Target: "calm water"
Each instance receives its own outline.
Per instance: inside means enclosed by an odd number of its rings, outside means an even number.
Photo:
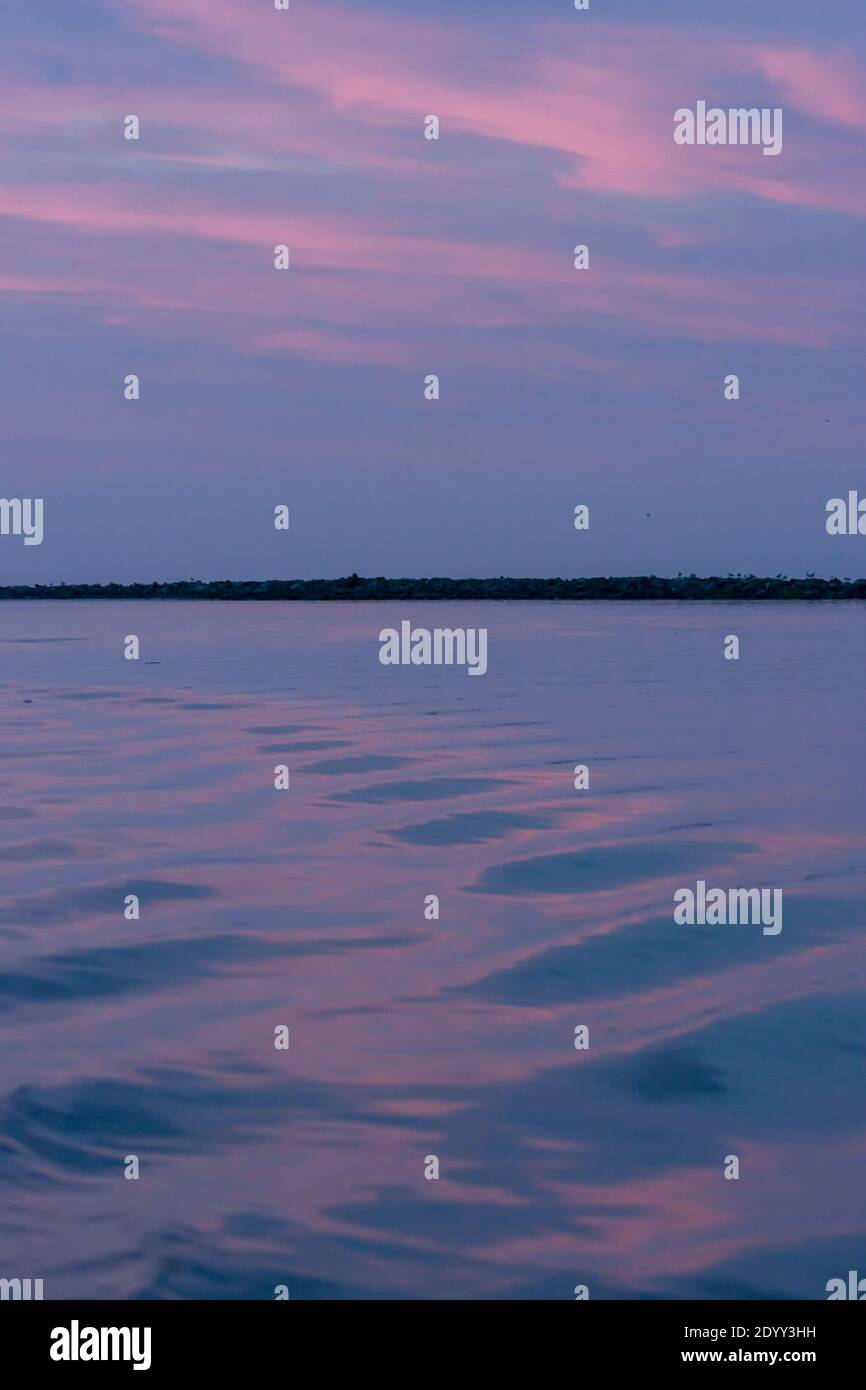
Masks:
[[[0,604],[0,949],[0,1276],[44,1277],[46,1298],[270,1298],[279,1283],[295,1298],[569,1298],[579,1282],[595,1297],[824,1298],[827,1279],[866,1268],[866,854],[865,609],[854,605],[436,605],[120,604]],[[418,626],[487,626],[489,673],[379,666],[377,632],[408,617]],[[701,878],[719,887],[781,886],[785,894],[782,935],[764,937],[759,926],[675,927],[672,892]],[[740,662],[722,660],[725,634],[741,636]],[[141,661],[121,659],[127,633],[141,637]],[[141,895],[141,920],[123,920],[125,894]],[[291,767],[291,790],[273,790],[275,764]],[[590,790],[573,790],[574,764],[589,764]],[[123,1179],[125,1155],[140,1156],[141,1180]],[[590,1026],[590,1051],[574,1051],[575,1025]],[[290,1026],[291,1050],[274,1050],[274,1027]],[[724,1181],[723,1160],[739,1155],[741,1180]],[[424,897],[436,893],[441,920],[425,921]],[[440,1181],[423,1179],[428,1154],[440,1159]]]

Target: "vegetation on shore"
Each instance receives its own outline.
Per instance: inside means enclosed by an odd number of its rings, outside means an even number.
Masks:
[[[193,580],[129,584],[69,584],[0,586],[0,599],[118,599],[242,601],[519,600],[841,600],[866,599],[866,579],[855,580],[753,576],[701,577],[692,575],[669,578],[653,576],[578,578],[364,578],[356,574],[340,579],[296,580],[205,581]]]

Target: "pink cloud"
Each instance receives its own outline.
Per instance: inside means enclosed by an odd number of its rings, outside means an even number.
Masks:
[[[701,274],[688,249],[711,242],[714,233],[676,214],[695,200],[746,194],[767,204],[866,214],[866,192],[827,158],[827,130],[808,128],[773,161],[753,149],[682,149],[672,142],[673,109],[724,80],[759,74],[768,96],[835,127],[834,138],[846,140],[865,118],[857,68],[847,55],[707,40],[674,31],[620,24],[578,33],[573,23],[534,21],[490,49],[486,27],[469,17],[457,24],[325,5],[280,15],[264,6],[253,13],[228,0],[153,0],[125,17],[152,34],[222,60],[210,78],[53,85],[12,76],[0,89],[0,110],[9,148],[35,134],[41,157],[74,151],[62,174],[16,179],[14,161],[0,196],[0,210],[16,260],[0,290],[39,293],[39,285],[91,299],[102,322],[150,321],[158,331],[215,337],[248,351],[301,353],[319,361],[419,362],[457,326],[491,331],[482,341],[462,340],[452,351],[471,360],[507,365],[520,350],[513,329],[536,330],[529,369],[554,376],[580,361],[579,349],[541,338],[544,332],[586,327],[592,315],[620,320],[634,339],[672,332],[699,341],[751,341],[819,347],[853,340],[847,292],[826,269],[802,277]],[[476,151],[479,187],[469,179],[455,132],[510,146],[514,156],[539,155],[533,186],[553,209],[550,238],[539,246],[498,218],[484,236],[487,191],[507,192],[511,175]],[[590,274],[574,273],[569,248],[578,239],[590,192],[617,195],[615,215],[639,242],[630,257],[595,244]],[[358,182],[351,208],[308,206],[317,170],[333,177],[336,168]],[[28,259],[28,247],[63,228],[62,248],[76,266],[45,278]],[[465,197],[471,234],[441,233],[429,208],[441,188],[443,198]],[[271,248],[280,241],[290,245],[294,269],[276,294]],[[133,147],[121,140],[120,121],[129,109],[143,117],[143,142]],[[443,120],[440,144],[424,142],[420,127],[428,111]],[[128,246],[135,237],[146,241],[130,266]],[[262,175],[249,198],[240,179]],[[222,76],[225,60],[236,64],[237,81]],[[511,340],[507,351],[493,339],[498,328]],[[297,170],[309,176],[308,184],[282,177]]]
[[[118,81],[103,87],[25,83],[11,75],[0,95],[7,130],[23,131],[61,124],[66,132],[119,123],[123,111],[137,108],[145,121],[144,158],[207,168],[256,169],[299,155],[324,157],[355,171],[399,170],[429,181],[449,165],[448,134],[458,132],[544,152],[561,161],[551,176],[561,188],[613,192],[639,199],[677,199],[708,191],[744,191],[766,200],[864,214],[866,199],[826,169],[823,129],[811,130],[784,148],[784,163],[761,161],[755,149],[685,150],[672,144],[673,110],[724,81],[736,89],[759,73],[767,99],[851,130],[866,124],[863,76],[847,54],[721,41],[707,43],[680,31],[619,25],[578,37],[574,24],[538,23],[500,44],[492,59],[486,29],[470,20],[459,24],[329,6],[283,16],[266,8],[254,13],[223,0],[153,0],[129,19],[159,37],[238,65],[238,84],[203,80],[143,87]],[[432,150],[421,138],[421,121],[433,110],[443,122],[444,140]],[[404,137],[414,128],[418,140],[412,149]],[[182,148],[165,146],[170,133]]]
[[[250,249],[249,268],[271,271],[273,247],[279,239],[290,246],[296,271],[337,270],[411,278],[424,282],[437,277],[475,284],[486,281],[503,282],[521,294],[539,297],[547,287],[556,291],[549,303],[540,300],[539,321],[549,321],[551,311],[569,312],[569,301],[562,298],[561,289],[568,285],[579,305],[602,309],[619,287],[630,294],[646,292],[659,302],[678,288],[697,307],[753,304],[758,287],[750,285],[740,295],[735,285],[716,283],[696,273],[648,271],[641,263],[596,257],[591,273],[578,277],[572,268],[570,245],[538,251],[515,246],[467,242],[388,231],[387,217],[370,212],[354,217],[350,226],[341,214],[241,211],[206,202],[201,195],[176,195],[160,206],[143,196],[139,186],[126,182],[110,187],[70,188],[65,185],[0,189],[0,215],[92,234],[156,234],[164,237],[228,243]],[[490,322],[508,322],[510,312],[501,310]],[[415,318],[415,306],[405,305],[406,316]],[[810,287],[798,282],[801,297]]]
[[[863,76],[846,54],[821,55],[804,48],[777,49],[758,49],[755,55],[759,66],[769,79],[780,86],[783,102],[801,111],[824,120],[859,129],[866,127],[866,93]]]
[[[852,340],[847,289],[826,276],[791,279],[739,275],[717,279],[676,265],[661,270],[634,258],[596,256],[589,274],[573,271],[569,246],[534,250],[390,232],[383,214],[356,215],[349,226],[341,214],[226,210],[191,192],[160,204],[143,196],[141,186],[125,181],[110,187],[0,188],[0,217],[29,228],[27,239],[39,264],[39,241],[62,227],[67,256],[76,255],[75,268],[49,277],[50,283],[102,305],[100,316],[107,323],[151,321],[160,332],[215,338],[247,351],[298,353],[317,360],[424,364],[435,344],[451,360],[521,367],[550,377],[575,368],[593,370],[580,348],[543,335],[580,326],[585,333],[593,316],[621,321],[633,340],[677,332],[699,341],[746,340],[820,346]],[[272,267],[273,246],[279,238],[291,247],[293,269],[279,278]],[[19,266],[8,287],[35,289],[48,282],[28,265]],[[448,341],[459,327],[491,330],[487,336]],[[534,335],[530,362],[514,330],[521,326]],[[505,329],[506,350],[490,335]]]
[[[721,68],[731,82],[756,71],[779,90],[787,106],[851,128],[864,124],[863,78],[847,55],[698,40],[677,31],[622,25],[579,37],[573,24],[536,24],[530,42],[516,37],[511,54],[489,65],[486,30],[470,21],[460,26],[328,6],[293,17],[288,28],[275,14],[251,15],[224,0],[153,0],[139,21],[164,38],[232,59],[279,87],[316,94],[329,112],[369,126],[417,123],[418,133],[424,114],[436,111],[446,128],[562,155],[567,162],[559,177],[563,187],[610,191],[645,197],[678,197],[709,188],[740,189],[774,201],[774,180],[782,171],[763,169],[756,183],[754,149],[726,150],[727,157],[688,160],[672,140],[673,92],[700,94]],[[792,177],[789,157],[785,167],[786,201],[865,212],[864,200],[845,196],[837,203],[837,181]],[[384,157],[374,144],[366,154],[371,163]],[[465,55],[477,50],[477,61],[469,68]],[[349,138],[350,123],[343,123],[343,138]]]

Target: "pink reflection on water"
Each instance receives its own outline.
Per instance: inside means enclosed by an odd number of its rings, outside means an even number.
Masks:
[[[591,609],[569,616],[544,606],[530,634],[525,608],[492,615],[500,673],[487,682],[380,683],[374,637],[384,619],[365,608],[293,613],[147,609],[163,666],[96,679],[94,646],[4,647],[4,721],[0,1021],[16,1042],[1,1053],[0,1090],[11,1147],[0,1151],[0,1176],[21,1267],[53,1270],[54,1290],[129,1297],[180,1259],[262,1279],[275,1262],[339,1285],[352,1248],[352,1288],[430,1296],[430,1258],[439,1255],[434,1296],[515,1295],[536,1277],[639,1293],[709,1290],[714,1269],[732,1269],[742,1285],[821,1297],[824,1254],[802,1254],[786,1272],[778,1263],[787,1247],[828,1246],[858,1228],[863,1137],[851,1125],[849,1081],[860,1041],[853,1012],[866,985],[858,723],[833,671],[785,649],[784,683],[803,660],[800,702],[789,701],[772,663],[753,690],[733,695],[707,681],[685,695],[659,679],[659,649],[720,620],[681,611],[670,633],[663,615]],[[782,884],[786,925],[774,940],[755,927],[672,929],[672,891],[685,880],[666,858],[674,844],[695,846],[695,864],[719,885]],[[614,867],[563,893],[532,862],[575,853],[615,852]],[[120,1188],[107,1164],[139,1143],[146,1153],[147,1201]],[[827,760],[820,812],[796,794],[804,761]],[[845,726],[845,756],[826,750],[820,707]],[[476,891],[502,865],[523,873],[515,891]],[[90,636],[93,606],[65,608],[67,635]],[[532,640],[549,655],[531,677],[513,656]],[[581,760],[593,768],[589,794],[574,793],[571,769]],[[748,800],[734,771],[747,753],[756,774]],[[123,898],[140,884],[141,920],[124,920]],[[724,1184],[721,1159],[739,1153],[743,1179]],[[748,613],[755,638],[785,619]],[[423,1181],[425,1154],[441,1157],[440,1183]],[[574,1024],[590,1026],[591,1050],[574,1052]],[[290,1052],[273,1051],[273,1027],[290,1026]],[[275,764],[290,766],[291,791],[273,790]],[[24,631],[58,622],[47,604]],[[428,893],[440,897],[439,921],[423,916]],[[262,667],[284,688],[256,686]],[[231,664],[248,641],[247,669]],[[75,1272],[84,1256],[106,1264]]]

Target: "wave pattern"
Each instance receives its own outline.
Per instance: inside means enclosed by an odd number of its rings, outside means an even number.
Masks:
[[[866,1135],[861,1110],[866,937],[862,619],[855,608],[509,604],[443,608],[443,622],[489,628],[490,669],[482,681],[455,670],[385,670],[376,662],[378,629],[410,614],[383,606],[51,604],[3,604],[0,681],[4,734],[0,772],[0,1246],[7,1269],[45,1278],[46,1297],[266,1299],[284,1282],[294,1298],[568,1298],[579,1281],[596,1297],[822,1298],[826,1280],[863,1260]],[[672,891],[700,877],[722,886],[775,885],[785,892],[784,931],[773,939],[753,927],[676,927]],[[118,634],[144,629],[151,665],[124,663],[103,634],[107,618]],[[747,655],[732,672],[721,659],[722,636],[737,630]],[[740,1155],[740,1182],[721,1179],[725,1154]],[[274,764],[290,766],[290,791],[273,790]],[[590,767],[590,789],[574,791],[574,764]],[[439,1156],[440,1182],[424,1181],[424,1157]],[[139,1156],[140,1181],[124,1181],[123,1161]],[[290,1027],[290,1050],[274,1050],[274,1028]],[[590,1028],[589,1051],[573,1049],[576,1025]],[[424,898],[439,895],[440,920],[425,920]],[[140,897],[139,920],[124,917],[126,895]]]

